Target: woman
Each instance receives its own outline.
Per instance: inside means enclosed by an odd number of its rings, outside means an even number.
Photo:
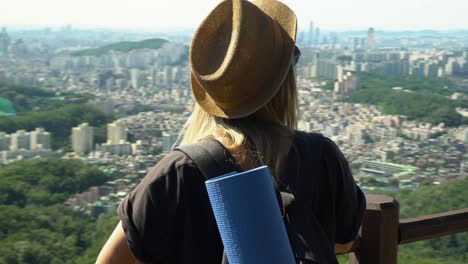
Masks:
[[[263,0],[251,2],[243,0],[227,0],[220,3],[199,26],[193,38],[190,52],[191,84],[196,103],[194,110],[182,133],[182,145],[195,143],[207,139],[216,139],[231,153],[240,169],[245,170],[268,164],[274,181],[281,190],[293,193],[297,200],[307,205],[309,210],[302,210],[300,214],[317,218],[328,245],[338,251],[347,251],[357,234],[365,207],[365,198],[355,183],[345,159],[336,145],[330,140],[322,136],[296,131],[297,97],[294,68],[300,54],[295,44],[297,20],[293,11],[279,1]],[[118,208],[118,213],[121,220],[99,255],[97,263],[221,263],[223,248],[204,184],[204,178],[191,159],[179,151],[172,151],[151,170],[134,191],[127,196]]]

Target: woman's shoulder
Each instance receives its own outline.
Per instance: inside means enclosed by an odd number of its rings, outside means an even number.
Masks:
[[[150,184],[167,179],[169,177],[182,177],[188,171],[193,171],[197,170],[197,169],[193,161],[186,155],[180,151],[174,150],[168,153],[151,168],[143,180],[148,184]]]
[[[295,147],[302,158],[300,159],[306,159],[310,161],[320,162],[324,164],[338,164],[343,165],[347,164],[347,160],[343,153],[335,142],[331,139],[319,133],[315,133],[300,131],[295,131]]]
[[[307,132],[299,130],[295,130],[294,133],[294,138],[296,142],[296,144],[300,144],[302,146],[308,146],[313,145],[314,149],[319,149],[323,151],[321,152],[335,152],[339,149],[336,143],[331,139],[327,137],[320,133],[311,132]]]

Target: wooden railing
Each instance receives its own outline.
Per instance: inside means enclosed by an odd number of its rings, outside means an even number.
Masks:
[[[399,205],[397,201],[391,197],[380,195],[367,195],[367,208],[359,238],[355,242],[350,254],[349,263],[354,264],[397,264],[397,259],[398,245],[403,244],[410,243],[422,240],[426,240],[442,236],[468,231],[468,208],[460,210],[407,219],[399,220]]]

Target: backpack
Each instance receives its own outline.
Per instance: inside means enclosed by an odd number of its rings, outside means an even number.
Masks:
[[[307,215],[300,212],[302,207],[295,199],[294,194],[287,192],[281,192],[275,185],[275,191],[291,245],[295,258],[297,264],[338,264],[333,250],[329,245],[328,240],[318,221],[313,213]],[[206,180],[235,171],[240,171],[236,164],[235,160],[219,141],[213,139],[209,139],[193,144],[181,146],[175,149],[182,152],[192,160]],[[221,264],[228,264],[228,260],[224,251]]]

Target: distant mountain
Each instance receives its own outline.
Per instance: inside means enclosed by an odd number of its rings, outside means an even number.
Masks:
[[[128,41],[115,43],[97,48],[89,49],[82,50],[71,53],[71,55],[76,56],[98,56],[103,55],[107,53],[112,50],[122,52],[128,52],[132,50],[139,49],[154,49],[156,50],[162,47],[165,43],[169,42],[167,40],[155,38],[156,39],[149,39],[137,42],[130,42]]]

